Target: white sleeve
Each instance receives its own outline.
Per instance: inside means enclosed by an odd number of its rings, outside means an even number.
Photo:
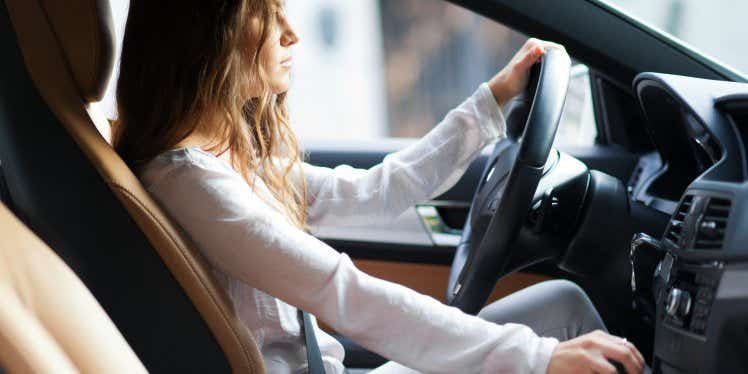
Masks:
[[[399,285],[369,276],[356,268],[347,255],[339,253],[322,242],[293,226],[279,213],[265,204],[239,176],[231,171],[198,163],[182,163],[149,189],[155,198],[187,233],[210,262],[223,272],[288,303],[309,311],[341,333],[374,352],[419,371],[435,373],[527,373],[545,373],[551,353],[557,343],[556,339],[538,338],[528,326],[514,324],[497,325],[463,313],[436,300]]]
[[[505,123],[504,118],[487,84],[483,83],[472,96],[447,114],[443,120],[421,139],[402,150],[387,155],[383,162],[367,170],[353,168],[347,165],[338,166],[333,169],[304,164],[303,169],[307,185],[308,223],[313,226],[324,224],[347,225],[358,225],[390,221],[415,204],[437,196],[453,186],[484,147],[505,134]]]

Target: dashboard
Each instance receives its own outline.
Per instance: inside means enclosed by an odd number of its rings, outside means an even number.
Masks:
[[[748,237],[748,186],[746,162],[746,145],[748,141],[748,84],[708,80],[664,74],[642,73],[634,81],[634,90],[648,121],[648,131],[658,150],[642,156],[627,185],[630,198],[670,215],[670,220],[662,236],[650,242],[651,251],[661,254],[654,272],[651,293],[656,307],[653,373],[668,373],[748,372]]]
[[[645,73],[638,76],[634,83],[639,102],[648,120],[647,130],[657,150],[641,157],[628,183],[631,198],[667,214],[674,212],[686,188],[696,179],[736,182],[744,180],[746,176],[746,164],[745,145],[748,134],[748,117],[744,108],[748,100],[748,88],[744,84],[709,80],[663,74]]]

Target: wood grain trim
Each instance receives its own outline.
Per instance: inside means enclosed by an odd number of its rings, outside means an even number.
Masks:
[[[445,265],[422,264],[371,260],[354,260],[355,265],[360,269],[370,275],[403,285],[419,292],[433,297],[443,302],[446,300],[446,290],[450,267]],[[541,275],[518,272],[501,279],[497,284],[489,299],[489,303],[526,287],[552,278]]]

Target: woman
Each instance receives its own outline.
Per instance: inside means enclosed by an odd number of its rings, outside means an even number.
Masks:
[[[494,322],[468,315],[409,289],[363,274],[347,258],[305,232],[308,226],[327,222],[361,224],[391,219],[415,203],[439,194],[454,184],[483,147],[504,135],[504,122],[499,106],[526,87],[529,67],[553,44],[530,39],[503,70],[482,86],[419,142],[388,156],[381,164],[364,171],[344,166],[333,169],[315,167],[302,162],[284,105],[292,62],[290,49],[298,40],[277,0],[132,0],[125,34],[118,92],[119,121],[112,131],[115,149],[139,175],[150,192],[187,233],[215,269],[243,322],[255,335],[270,373],[294,373],[306,370],[305,348],[295,307],[309,311],[366,348],[413,369],[426,372],[530,372],[537,373],[586,372],[615,373],[609,359],[621,362],[629,372],[640,372],[645,362],[632,344],[598,330],[576,338],[582,333],[604,328],[594,308],[579,288],[568,282],[554,281],[531,287],[487,307],[481,316]],[[344,372],[342,345],[315,326],[327,373]],[[406,372],[410,370],[391,361],[376,372]],[[539,337],[531,328],[514,322],[525,322],[549,337]],[[542,316],[543,308],[559,312]]]

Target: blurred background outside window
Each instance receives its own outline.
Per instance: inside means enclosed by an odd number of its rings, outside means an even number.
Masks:
[[[742,0],[602,0],[606,3],[620,9],[653,27],[665,32],[689,45],[701,53],[706,54],[744,74],[748,71],[748,51],[745,47],[748,43],[748,34],[745,23],[748,12],[748,1]]]
[[[287,3],[287,14],[302,40],[295,48],[295,64],[289,99],[292,124],[301,140],[365,140],[394,137],[421,137],[436,125],[446,114],[473,93],[481,83],[488,80],[504,66],[528,37],[469,11],[441,0],[291,0]],[[586,70],[582,67],[577,70],[578,79],[573,81],[563,122],[557,141],[566,144],[593,144],[596,133]]]
[[[301,40],[294,48],[295,63],[289,99],[292,124],[302,142],[310,140],[369,140],[381,138],[422,136],[441,120],[445,114],[474,92],[480,83],[488,80],[505,65],[525,40],[525,36],[459,7],[440,0],[286,0],[287,13]],[[748,45],[748,34],[742,28],[742,18],[748,11],[748,2],[744,0],[604,0],[742,71],[748,71],[748,59],[743,46]],[[586,67],[576,64],[573,69],[571,85],[557,141],[560,145],[588,145],[594,143],[596,133]],[[127,11],[128,0],[112,0],[116,31],[121,39]],[[114,84],[112,84],[103,104],[111,116],[116,116],[114,108]]]

